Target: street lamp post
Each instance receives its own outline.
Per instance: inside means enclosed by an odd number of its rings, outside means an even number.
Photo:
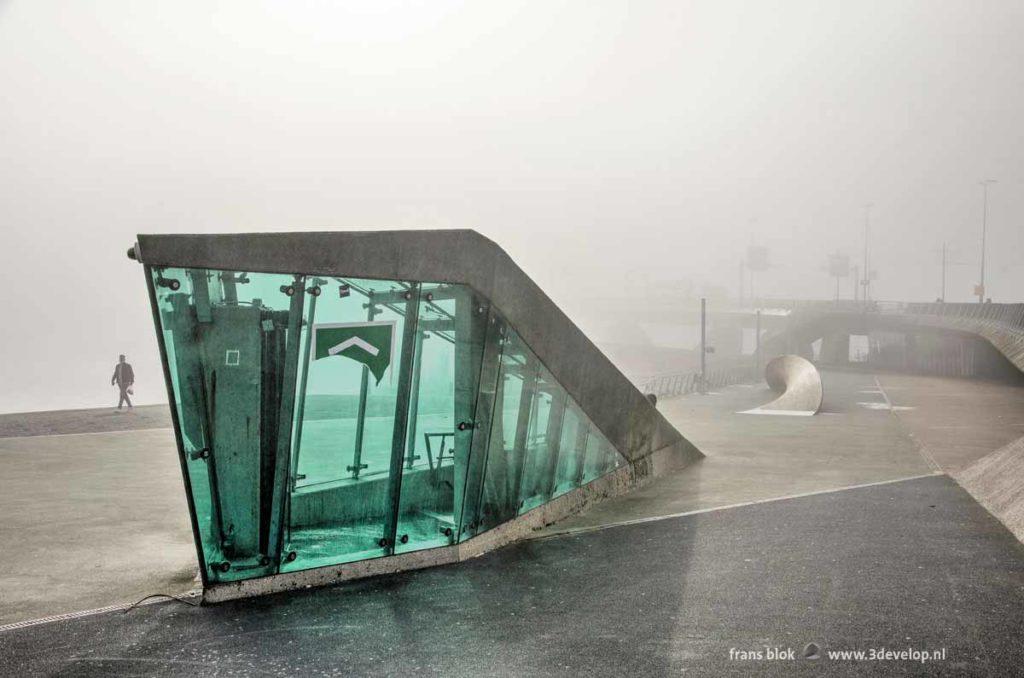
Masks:
[[[864,242],[863,265],[862,271],[863,277],[861,284],[863,287],[863,302],[869,301],[869,287],[870,283],[869,266],[869,241],[870,219],[870,214],[872,203],[866,203],[864,206],[865,213],[864,222]]]
[[[942,268],[940,301],[945,303],[946,295],[946,278],[947,256],[947,246],[945,241],[942,246]]]
[[[707,384],[706,361],[707,356],[706,333],[706,298],[702,297],[700,301],[700,394],[707,394]]]
[[[983,208],[981,238],[980,271],[980,281],[977,290],[979,304],[984,302],[986,294],[985,285],[985,265],[986,243],[987,217],[987,203],[988,187],[992,184],[996,183],[996,180],[990,179],[979,182],[983,189]]]

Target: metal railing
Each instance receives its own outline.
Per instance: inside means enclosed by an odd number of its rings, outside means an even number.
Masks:
[[[670,397],[700,392],[702,388],[701,372],[697,371],[690,371],[649,376],[635,380],[639,389],[646,394],[653,394],[659,397]],[[752,362],[719,367],[711,367],[707,370],[703,390],[712,389],[759,380],[761,376],[757,365]]]
[[[760,299],[754,304],[754,308],[782,309],[797,313],[811,312],[828,313],[851,313],[939,317],[982,321],[998,323],[1013,328],[1024,328],[1024,304],[983,303],[917,302],[832,300]]]

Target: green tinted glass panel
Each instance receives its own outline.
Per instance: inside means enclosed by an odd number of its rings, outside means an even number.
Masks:
[[[538,376],[538,363],[516,334],[509,332],[503,342],[495,406],[482,486],[478,521],[482,529],[488,529],[516,516],[519,506],[519,489],[534,393]]]
[[[151,273],[179,422],[179,428],[208,580],[229,581],[276,572],[275,518],[283,505],[285,474],[278,466],[278,428],[290,426],[290,399],[286,395],[289,339],[293,342],[302,295],[288,295],[287,290],[301,289],[301,279],[286,275],[256,274],[241,279],[212,270],[152,269]],[[226,302],[224,288],[238,288],[249,284],[259,292]]]
[[[580,484],[585,484],[613,471],[624,462],[621,456],[592,423],[589,428],[586,450],[586,457],[584,465],[584,473]]]
[[[498,394],[501,389],[501,354],[508,328],[500,316],[492,308],[487,316],[486,324],[482,331],[482,351],[475,403],[471,444],[464,489],[456,491],[456,497],[462,496],[461,519],[458,533],[460,541],[466,539],[485,529],[482,519],[483,484],[485,475],[489,444],[495,418],[500,418],[502,403]]]
[[[469,290],[464,287],[448,285],[427,285],[422,288],[409,407],[408,436],[403,464],[396,548],[397,552],[449,545],[456,542],[467,467],[473,438],[473,422],[486,316],[480,313]]]
[[[300,376],[295,446],[293,450],[294,490],[290,498],[285,562],[281,571],[291,571],[388,555],[385,527],[392,504],[391,461],[394,450],[396,417],[407,401],[399,396],[399,375],[407,313],[416,323],[417,305],[405,299],[409,286],[398,281],[320,279],[320,290],[312,316],[307,318],[302,359],[305,374]]]
[[[522,481],[520,487],[520,514],[550,500],[554,492],[555,474],[560,454],[561,429],[564,416],[567,395],[546,369],[541,369],[531,414]]]
[[[553,496],[559,496],[579,486],[583,478],[589,422],[579,407],[572,399],[568,397],[560,435],[559,453],[555,476]]]

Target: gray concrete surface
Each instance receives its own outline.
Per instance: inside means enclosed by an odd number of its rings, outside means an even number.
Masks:
[[[466,563],[333,587],[202,608],[171,603],[0,633],[0,674],[26,676],[62,675],[237,676],[305,675],[444,676],[768,676],[833,675],[1012,676],[1024,665],[1024,547],[948,477],[938,476],[517,544]],[[924,663],[910,660],[850,661],[829,658],[828,651],[879,649],[945,651],[945,658]],[[821,645],[823,657],[816,660],[730,660],[730,650],[794,649],[797,658],[808,641]]]
[[[163,428],[169,429],[172,425],[168,405],[157,405],[137,406],[131,409],[118,410],[114,407],[51,411],[0,414],[0,438],[11,437],[88,433]]]
[[[946,472],[955,473],[989,453],[1010,443],[1024,435],[1024,387],[995,381],[943,378],[887,373],[877,376],[882,388],[895,408],[894,413],[925,452]]]
[[[923,475],[935,472],[901,422],[888,407],[871,374],[852,371],[823,371],[824,403],[820,414],[813,417],[759,416],[741,413],[769,400],[773,392],[763,385],[730,387],[706,396],[694,394],[658,402],[663,414],[704,452],[705,459],[675,474],[655,481],[639,491],[595,507],[586,513],[545,529],[544,534],[664,515]],[[930,385],[941,388],[947,380],[935,379]]]
[[[1024,543],[1024,436],[1007,445],[985,456],[955,474],[955,479],[1010,530],[1020,540]]]
[[[171,430],[150,430],[66,435],[0,438],[0,516],[0,544],[0,624],[137,600],[153,592],[181,593],[193,589],[197,565],[180,469]]]

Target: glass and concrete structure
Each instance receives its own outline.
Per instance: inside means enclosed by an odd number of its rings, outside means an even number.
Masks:
[[[204,584],[211,600],[459,560],[483,552],[699,455],[496,245],[471,231],[271,234],[210,236],[141,236],[130,254],[145,265]]]

